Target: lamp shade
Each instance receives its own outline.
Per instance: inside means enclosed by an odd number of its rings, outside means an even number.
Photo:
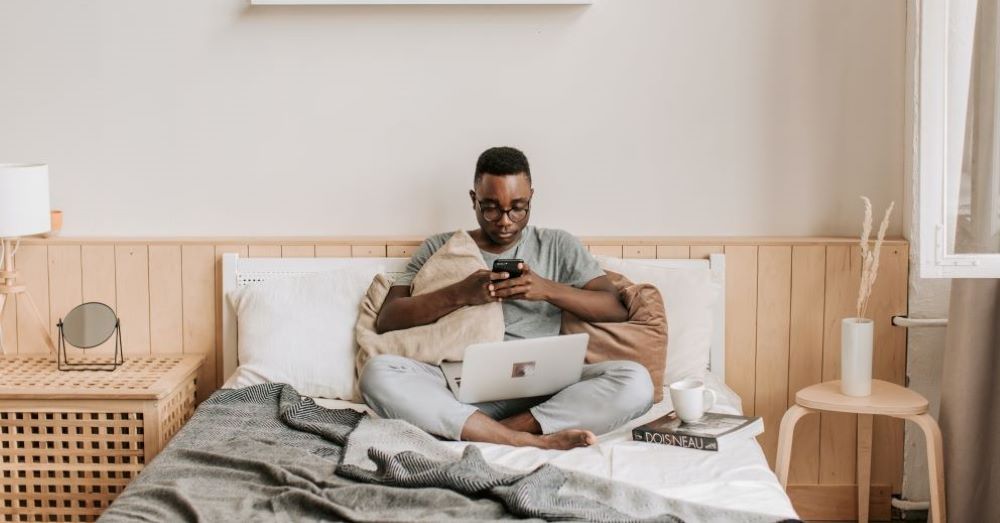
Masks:
[[[0,164],[0,237],[17,237],[42,233],[51,230],[48,170],[48,166],[44,164]]]

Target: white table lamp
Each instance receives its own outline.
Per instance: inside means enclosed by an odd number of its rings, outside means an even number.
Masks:
[[[55,352],[55,348],[47,326],[42,320],[38,311],[25,286],[17,284],[17,275],[14,264],[15,248],[13,242],[20,237],[43,233],[51,230],[51,221],[49,195],[48,166],[44,164],[0,164],[0,239],[2,239],[2,265],[0,265],[0,280],[4,281],[0,287],[0,319],[8,304],[12,299],[16,308],[19,295],[24,296],[36,321],[36,329],[48,346],[51,352]],[[0,353],[4,352],[2,332],[0,334]]]

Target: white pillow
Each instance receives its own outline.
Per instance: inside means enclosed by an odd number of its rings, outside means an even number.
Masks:
[[[639,260],[631,260],[596,256],[603,269],[619,273],[635,283],[650,283],[657,287],[663,297],[666,313],[668,332],[665,384],[689,377],[703,377],[709,367],[714,321],[713,309],[720,295],[721,285],[712,278],[711,270],[707,268],[669,268],[646,264]]]
[[[240,366],[227,386],[240,387],[269,382],[289,383],[302,395],[351,400],[354,391],[356,346],[354,328],[365,292],[376,274],[385,270],[385,264],[343,268],[336,271],[276,279],[245,286],[228,294],[238,321],[238,359]]]

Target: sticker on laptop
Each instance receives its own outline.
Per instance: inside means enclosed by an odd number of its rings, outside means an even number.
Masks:
[[[528,377],[535,373],[536,361],[530,361],[528,362],[518,362],[513,364],[511,377],[514,378]]]

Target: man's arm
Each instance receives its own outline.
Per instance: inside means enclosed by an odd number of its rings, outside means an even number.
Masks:
[[[628,320],[628,311],[620,300],[618,291],[606,275],[595,278],[579,289],[572,286],[553,282],[553,289],[547,301],[564,310],[572,313],[583,320],[589,322],[623,322]]]
[[[525,264],[521,264],[523,273],[520,277],[493,284],[491,294],[497,298],[507,299],[543,300],[572,313],[587,322],[621,322],[628,320],[628,311],[620,301],[618,292],[606,275],[594,278],[578,289],[572,286],[552,281],[537,275]]]
[[[440,318],[462,307],[498,301],[498,298],[490,295],[490,284],[492,280],[507,277],[506,273],[495,273],[484,269],[475,272],[463,280],[433,292],[411,297],[409,285],[392,286],[378,313],[375,326],[377,334],[433,323]]]

